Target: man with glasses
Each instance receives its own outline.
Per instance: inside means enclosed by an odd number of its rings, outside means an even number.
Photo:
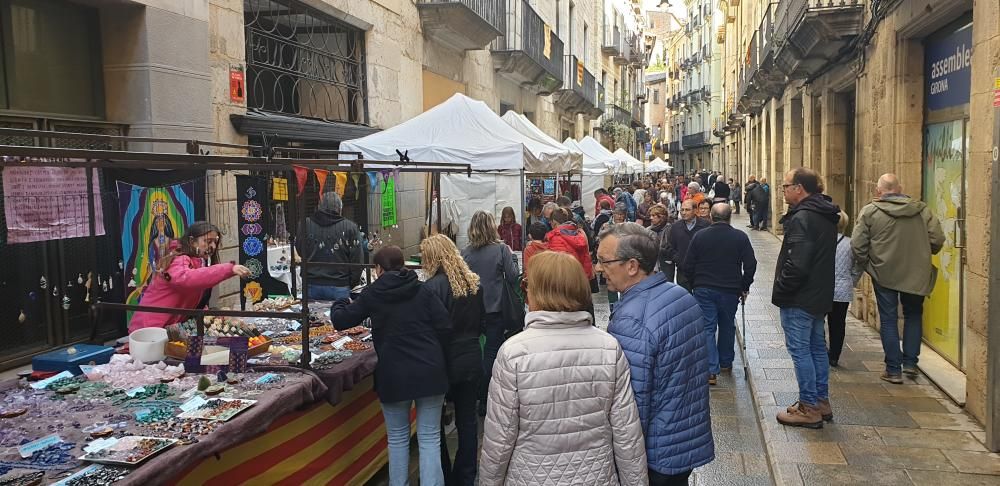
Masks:
[[[792,358],[799,389],[799,400],[784,411],[777,414],[777,421],[784,425],[822,429],[823,420],[831,420],[833,415],[829,399],[829,364],[825,340],[824,317],[832,308],[834,286],[837,227],[840,211],[829,196],[822,194],[822,186],[818,174],[811,169],[800,167],[786,173],[782,187],[788,211],[781,219],[784,231],[784,236],[778,257],[771,302],[780,308],[780,317],[787,349]]]
[[[654,271],[661,247],[650,231],[634,223],[624,223],[604,228],[601,235],[597,256],[597,270],[605,274],[609,290],[621,292],[621,298],[613,310],[608,330],[620,343],[631,368],[631,381],[644,431],[650,486],[687,485],[692,470],[714,460],[714,450],[709,403],[707,352],[705,348],[702,311],[695,299],[681,288],[667,281],[664,273]]]
[[[696,233],[709,226],[709,222],[696,216],[696,204],[694,200],[688,199],[683,202],[681,208],[681,221],[672,224],[667,235],[668,247],[673,252],[666,259],[673,262],[675,266],[682,267],[692,239]],[[690,291],[692,289],[690,281],[682,271],[677,273],[677,284]]]

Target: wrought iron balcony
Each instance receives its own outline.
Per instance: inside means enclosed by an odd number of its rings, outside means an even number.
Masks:
[[[643,103],[641,103],[637,100],[632,100],[631,105],[631,120],[632,126],[636,128],[640,128],[645,126],[644,119],[644,114]]]
[[[554,93],[553,98],[556,105],[568,112],[575,114],[581,114],[589,118],[598,118],[602,113],[597,108],[597,99],[596,80],[594,76],[575,55],[565,55],[563,65],[563,83],[561,88]]]
[[[775,66],[775,14],[778,3],[771,3],[767,8],[759,27],[752,38],[738,91],[738,99],[737,106],[742,113],[758,112],[769,98],[780,95],[786,83],[786,76]]]
[[[505,20],[506,0],[417,0],[416,4],[425,36],[439,40],[441,44],[464,50],[475,50],[482,49],[504,32]]]
[[[563,43],[556,34],[541,18],[529,4],[527,0],[507,0],[507,19],[504,34],[493,41],[491,47],[494,70],[501,75],[524,87],[531,87],[540,95],[547,95],[560,88],[562,84]]]
[[[620,41],[621,49],[619,54],[615,56],[613,60],[616,65],[625,65],[630,64],[634,54],[634,47],[631,43],[631,38],[632,34],[628,32],[621,32],[620,35],[621,36]]]
[[[776,15],[775,37],[776,41],[776,64],[779,70],[793,80],[810,78],[826,65],[850,42],[863,31],[865,4],[864,0],[788,0],[780,3]]]
[[[616,99],[609,104],[607,106],[604,114],[605,118],[628,126],[631,122],[631,115],[629,111],[622,106],[623,101]]]
[[[605,25],[604,28],[602,46],[602,53],[606,55],[615,56],[620,56],[622,51],[622,36],[618,26]]]
[[[679,141],[671,141],[669,144],[669,148],[668,152],[672,154],[680,154],[683,149]]]
[[[710,145],[711,141],[710,132],[699,132],[683,136],[682,140],[684,149],[695,148]]]

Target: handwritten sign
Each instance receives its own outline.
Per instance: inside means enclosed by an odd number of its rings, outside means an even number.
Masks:
[[[45,167],[6,167],[3,172],[4,208],[8,230],[7,243],[23,243],[90,236],[86,169],[80,168]],[[103,215],[98,178],[95,171],[93,182],[95,217],[95,235],[104,235]]]

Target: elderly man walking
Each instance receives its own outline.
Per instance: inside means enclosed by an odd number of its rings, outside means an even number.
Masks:
[[[711,208],[712,225],[695,234],[691,241],[682,269],[691,283],[694,295],[702,310],[705,320],[704,332],[709,363],[709,385],[715,385],[717,376],[721,371],[731,371],[735,355],[735,316],[739,300],[745,297],[749,291],[756,269],[756,261],[753,248],[745,232],[735,229],[730,225],[732,210],[727,203],[718,203]]]
[[[784,230],[784,236],[778,258],[772,295],[772,303],[780,308],[780,317],[788,351],[792,358],[799,389],[799,400],[785,411],[777,413],[777,421],[783,425],[813,428],[822,428],[824,420],[831,420],[833,415],[829,399],[829,365],[825,337],[825,316],[832,308],[834,286],[837,225],[840,211],[828,196],[821,193],[821,184],[818,174],[811,169],[800,167],[786,173],[782,185],[785,201],[790,207],[781,220]]]
[[[609,289],[621,292],[621,299],[614,308],[608,330],[620,343],[631,366],[632,384],[644,431],[650,486],[686,485],[693,469],[714,460],[714,446],[709,405],[707,354],[704,344],[702,312],[696,300],[683,289],[667,281],[663,273],[654,271],[660,246],[650,231],[633,222],[610,226],[603,232],[597,254],[598,269],[606,275]]]
[[[682,220],[672,224],[668,231],[667,238],[667,244],[663,246],[669,254],[665,255],[665,260],[673,262],[675,266],[682,268],[692,239],[696,233],[708,227],[709,223],[696,216],[696,205],[693,200],[689,199],[683,202],[681,208],[681,216]],[[689,280],[684,272],[677,272],[677,284],[690,291],[692,290]]]
[[[880,321],[880,333],[885,356],[885,370],[881,377],[885,381],[895,384],[902,384],[901,372],[911,376],[917,376],[917,365],[922,336],[923,299],[932,292],[936,278],[936,269],[931,262],[931,255],[939,253],[945,240],[940,224],[925,203],[914,200],[902,193],[902,187],[896,175],[887,173],[880,177],[877,184],[875,200],[861,210],[852,237],[852,248],[857,266],[869,274],[874,284]],[[901,302],[903,308],[904,324],[901,351],[898,327],[898,307]]]

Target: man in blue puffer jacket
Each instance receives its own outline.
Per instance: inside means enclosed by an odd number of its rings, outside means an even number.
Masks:
[[[650,231],[633,222],[607,227],[602,233],[598,250],[598,270],[606,276],[609,290],[621,292],[621,298],[614,308],[608,330],[620,343],[630,364],[632,384],[644,431],[648,462],[650,485],[686,485],[693,469],[714,460],[714,444],[711,427],[708,380],[708,355],[705,345],[703,315],[697,301],[683,288],[667,281],[662,272],[654,272],[659,246]]]

